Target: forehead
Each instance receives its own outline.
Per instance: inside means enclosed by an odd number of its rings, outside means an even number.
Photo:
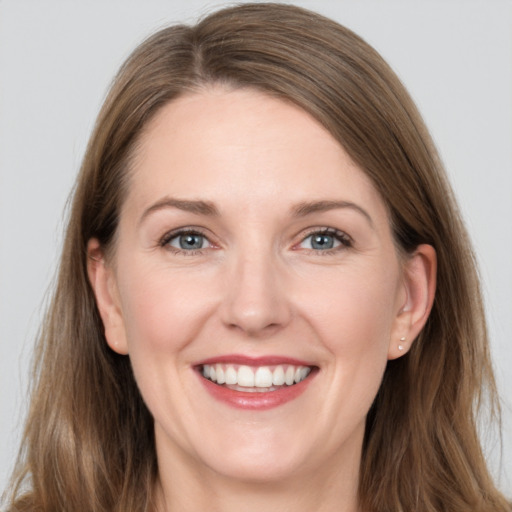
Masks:
[[[231,91],[221,88],[213,89],[183,96],[164,106],[148,124],[140,138],[129,189],[129,197],[141,207],[160,196],[169,195],[189,199],[201,198],[206,194],[208,199],[219,203],[220,208],[240,200],[261,205],[265,203],[286,205],[307,200],[350,199],[383,206],[380,196],[365,173],[354,163],[346,152],[324,127],[303,110],[292,104],[257,91],[247,89]]]

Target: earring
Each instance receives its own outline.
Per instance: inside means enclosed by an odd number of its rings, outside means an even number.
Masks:
[[[404,347],[402,343],[406,341],[406,338],[405,337],[401,337],[400,340],[401,343],[398,345],[398,349],[401,351],[404,350]]]

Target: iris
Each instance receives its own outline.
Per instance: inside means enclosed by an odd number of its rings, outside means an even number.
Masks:
[[[326,249],[330,249],[334,247],[334,237],[330,235],[324,234],[316,234],[311,236],[311,248],[319,250]]]
[[[187,233],[189,234],[183,234],[178,237],[179,244],[180,248],[185,250],[189,250],[202,249],[204,242],[204,237],[199,234]]]

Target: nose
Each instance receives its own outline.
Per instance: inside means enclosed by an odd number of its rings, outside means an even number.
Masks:
[[[249,256],[241,256],[230,269],[229,277],[226,281],[221,308],[221,316],[223,323],[231,329],[237,329],[251,337],[258,338],[267,336],[280,330],[289,323],[291,316],[291,309],[288,297],[286,282],[277,262],[270,257],[254,253]]]

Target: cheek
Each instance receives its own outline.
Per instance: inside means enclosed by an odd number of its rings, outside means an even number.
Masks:
[[[333,281],[327,300],[325,294],[309,307],[310,321],[334,363],[325,365],[331,387],[326,396],[326,406],[324,410],[334,417],[334,422],[342,430],[363,422],[379,389],[387,363],[388,348],[395,315],[396,280],[385,277],[381,278],[372,273],[362,278],[362,274],[353,273]]]
[[[390,334],[396,314],[396,306],[398,271],[391,266],[388,272],[380,272],[376,269],[352,269],[346,272],[341,271],[322,281],[329,284],[322,287],[309,287],[309,291],[304,290],[302,295],[305,299],[302,306],[304,313],[315,327],[324,343],[334,354],[363,355],[376,351],[380,356],[386,356]]]
[[[131,271],[123,274],[130,277],[122,283],[120,287],[122,310],[130,354],[143,352],[154,353],[179,351],[193,339],[201,319],[209,309],[204,292],[196,279],[192,278],[185,272],[176,273],[166,272],[151,268],[140,273],[132,267]]]
[[[128,271],[124,270],[124,279],[119,285],[123,318],[128,346],[128,351],[135,379],[145,402],[154,417],[166,424],[174,431],[180,427],[173,414],[177,411],[189,406],[180,398],[190,369],[190,359],[187,348],[195,339],[211,308],[206,304],[196,279],[190,279],[186,272],[175,273],[146,265],[131,265]]]
[[[390,338],[396,316],[396,302],[399,279],[398,266],[388,265],[388,272],[380,271],[383,267],[352,268],[350,272],[341,272],[329,281],[328,291],[320,294],[316,293],[316,300],[311,300],[305,310],[322,344],[329,352],[334,365],[327,365],[334,391],[330,394],[337,403],[332,403],[332,410],[339,410],[343,417],[343,421],[351,422],[344,415],[354,415],[353,419],[366,414],[377,393],[387,362]],[[345,403],[348,407],[340,408],[338,403]]]

